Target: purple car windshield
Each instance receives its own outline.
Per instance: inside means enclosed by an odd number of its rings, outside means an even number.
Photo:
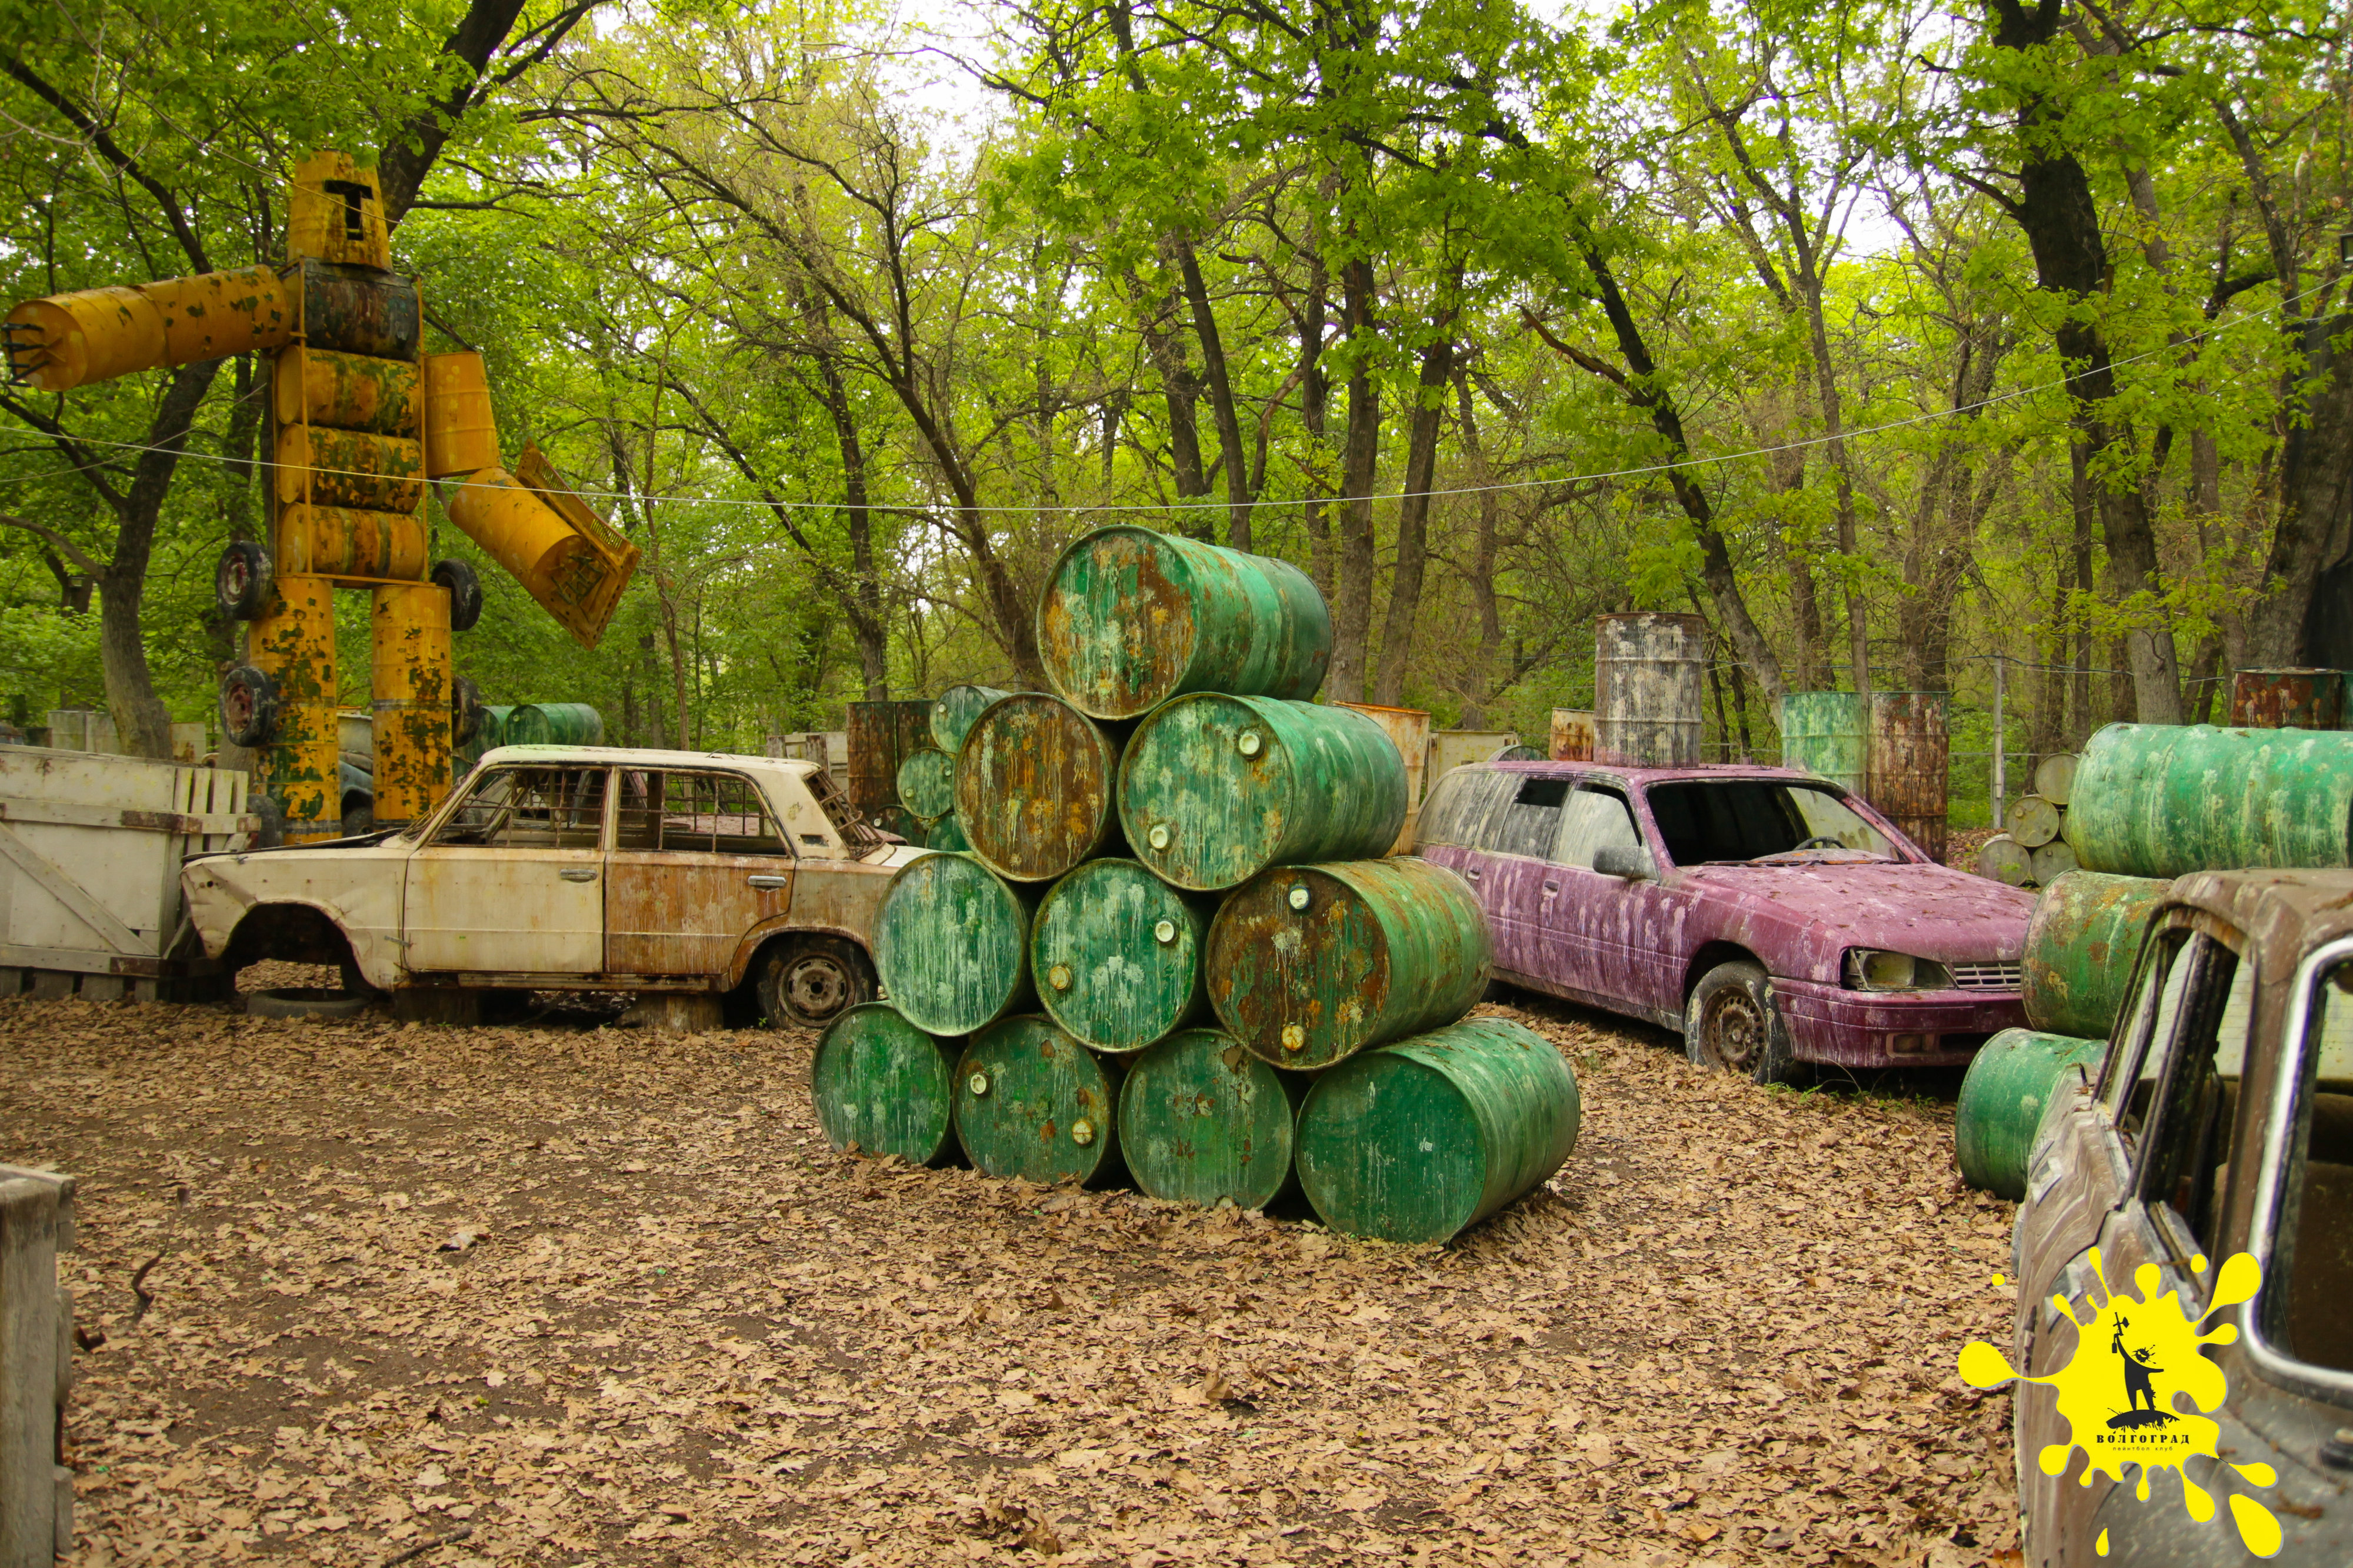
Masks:
[[[1662,782],[1647,791],[1651,813],[1670,858],[1678,866],[1749,862],[1813,849],[1858,851],[1890,859],[1897,858],[1890,840],[1828,788],[1769,778]]]

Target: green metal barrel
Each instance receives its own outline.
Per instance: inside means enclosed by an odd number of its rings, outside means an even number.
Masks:
[[[1040,1183],[1103,1183],[1122,1173],[1116,1127],[1116,1105],[1122,1072],[1118,1062],[1089,1051],[1047,1018],[1033,1016],[1009,1018],[974,1037],[956,1068],[956,1124],[963,1146],[977,1169],[993,1177],[1019,1177]]]
[[[1453,871],[1419,858],[1399,858],[1271,869],[1230,895],[1211,924],[1207,960],[1210,1002],[1222,1026],[1257,1055],[1280,1068],[1325,1068],[1365,1048],[1454,1023],[1478,1003],[1491,980],[1493,956],[1487,921],[1470,886]]]
[[[509,743],[506,739],[507,726],[514,710],[513,705],[486,705],[483,709],[475,741],[476,754]]]
[[[954,814],[950,813],[929,824],[924,839],[925,847],[937,850],[968,852],[970,847]]]
[[[2032,858],[2033,851],[2024,848],[2007,834],[1998,834],[1980,847],[1976,862],[1978,874],[2013,887],[2025,887],[2034,882]]]
[[[944,751],[928,748],[913,752],[900,764],[896,781],[901,801],[910,813],[927,823],[937,821],[954,811],[955,758]]]
[[[902,867],[884,891],[875,921],[874,954],[878,976],[888,999],[915,1027],[940,1036],[970,1035],[1034,998],[1027,962],[1028,936],[1038,894],[1008,883],[969,855],[934,852]]]
[[[2010,805],[2007,814],[2008,829],[2012,839],[2021,847],[2031,851],[2059,839],[2063,821],[2063,808],[2040,796],[2029,795],[2021,796]]]
[[[851,1008],[836,1018],[819,1037],[811,1066],[811,1093],[822,1131],[835,1149],[877,1155],[895,1155],[915,1164],[934,1165],[951,1162],[958,1152],[954,1128],[955,1048],[913,1026],[892,1006],[877,1003]]]
[[[2028,1021],[2034,1029],[2066,1037],[2106,1038],[2123,1005],[2148,921],[2170,886],[2169,881],[2073,870],[2055,878],[2041,893],[2025,941],[2023,1001]]]
[[[1108,858],[1087,862],[1055,883],[1043,899],[1031,929],[1030,965],[1039,997],[1054,1021],[1088,1047],[1113,1054],[1135,1052],[1209,1012],[1200,963],[1214,900],[1176,891],[1134,860]]]
[[[1177,699],[1157,709],[1135,729],[1119,773],[1119,813],[1134,855],[1178,888],[1207,891],[1234,887],[1271,865],[1380,857],[1394,846],[1409,806],[1405,762],[1375,719],[1350,709],[1249,696],[1202,694]]]
[[[1301,1110],[1296,1136],[1297,1173],[1307,1199],[1328,1227],[1344,1234],[1401,1242],[1442,1242],[1547,1180],[1571,1155],[1579,1129],[1581,1107],[1576,1078],[1556,1047],[1523,1026],[1500,1018],[1478,1018],[1359,1055],[1317,1079]]]
[[[1304,575],[1285,563],[1130,525],[1114,525],[1083,535],[1066,548],[1053,569],[1038,610],[1038,637],[1047,676],[1058,692],[1094,717],[1114,721],[1140,716],[1170,698],[1189,692],[1219,691],[1304,700],[1320,689],[1332,649],[1332,625],[1323,597]]]
[[[2024,1196],[2028,1162],[2042,1121],[2057,1089],[2074,1068],[2096,1063],[2105,1052],[2105,1042],[2013,1027],[1996,1035],[1977,1051],[1966,1076],[1956,1106],[1954,1136],[1957,1163],[1966,1183],[2016,1202]]]
[[[1011,694],[1007,691],[977,685],[960,685],[947,689],[933,704],[929,723],[934,744],[953,757],[959,750],[970,726],[987,707]]]
[[[1022,692],[993,703],[971,726],[956,760],[955,810],[974,854],[1002,875],[1023,882],[1053,880],[1097,854],[1109,853],[1118,836],[1115,794],[1121,735],[1056,697]]]
[[[501,730],[504,744],[603,745],[605,729],[599,710],[585,703],[525,704],[515,708],[507,715]]]
[[[1302,1076],[1279,1072],[1220,1031],[1204,1028],[1177,1031],[1134,1059],[1120,1092],[1119,1117],[1122,1152],[1135,1184],[1150,1196],[1209,1207],[1225,1199],[1241,1210],[1263,1209],[1292,1185],[1295,1117],[1309,1081]]]
[[[872,826],[895,835],[910,846],[923,847],[929,845],[928,826],[902,805],[894,803],[884,806],[870,815],[869,819]]]
[[[1836,784],[1861,796],[1867,784],[1868,731],[1865,698],[1859,693],[1831,690],[1789,693],[1782,699],[1779,710],[1783,765],[1805,770]]]
[[[2175,878],[2191,871],[2263,868],[2342,868],[2353,861],[2353,732],[2112,724],[2094,734],[2080,759],[2063,832],[2084,869],[2137,877]]]

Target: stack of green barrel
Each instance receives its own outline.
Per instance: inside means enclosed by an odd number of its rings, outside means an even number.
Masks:
[[[1330,615],[1312,584],[1288,564],[1136,527],[1111,527],[1081,537],[1059,559],[1037,613],[1048,693],[957,689],[936,706],[934,731],[952,780],[944,812],[966,847],[918,859],[897,874],[877,917],[876,962],[887,1000],[845,1013],[818,1041],[812,1086],[821,1124],[833,1144],[933,1164],[963,1157],[989,1175],[1103,1185],[1128,1180],[1154,1197],[1257,1209],[1298,1194],[1335,1231],[1400,1240],[1443,1240],[1546,1180],[1572,1151],[1580,1111],[1575,1080],[1558,1049],[1517,1024],[1468,1018],[1493,970],[1489,933],[1474,896],[1454,873],[1415,858],[1387,858],[1407,811],[1405,763],[1373,719],[1314,701],[1330,653]]]

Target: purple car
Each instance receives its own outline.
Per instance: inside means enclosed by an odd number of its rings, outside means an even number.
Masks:
[[[2032,895],[1934,863],[1883,817],[1832,784],[1793,770],[1749,765],[1649,770],[1540,761],[1459,767],[1440,780],[1420,815],[1418,853],[1468,878],[1491,920],[1498,973],[1516,984],[1682,1029],[1693,1062],[1782,1082],[1799,1061],[1858,1068],[1963,1065],[1991,1034],[2022,1023],[2021,960]]]

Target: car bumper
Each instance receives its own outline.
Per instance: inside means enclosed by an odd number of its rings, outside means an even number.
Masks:
[[[1910,994],[1858,992],[1812,983],[1775,978],[1772,989],[1798,1060],[1856,1068],[1966,1065],[1992,1033],[2026,1024],[2021,997],[2016,993],[1936,992]]]

